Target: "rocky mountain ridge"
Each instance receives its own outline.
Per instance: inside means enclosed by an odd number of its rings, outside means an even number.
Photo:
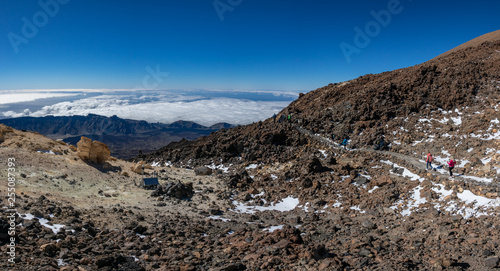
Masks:
[[[173,141],[179,140],[183,138],[193,140],[224,128],[230,128],[234,126],[226,123],[220,123],[207,127],[188,121],[178,121],[170,124],[156,123],[150,123],[142,121],[123,119],[116,116],[108,117],[92,114],[85,116],[49,116],[37,118],[38,117],[24,117],[9,119],[0,119],[1,123],[19,130],[25,130],[37,132],[53,139],[61,139],[65,142],[74,145],[79,141],[81,136],[83,136],[100,141],[108,145],[111,149],[112,155],[119,158],[126,159],[137,155],[140,151],[146,153],[157,149]]]
[[[1,262],[0,267],[16,270],[398,270],[498,270],[500,266],[500,178],[500,84],[498,66],[500,59],[500,41],[488,41],[413,67],[377,75],[368,75],[342,84],[333,84],[305,94],[280,113],[286,117],[218,131],[195,141],[181,140],[155,152],[137,157],[136,164],[112,158],[102,166],[82,161],[72,147],[30,132],[17,131],[0,125],[0,161],[16,156],[19,175],[18,190],[18,258],[16,266]],[[158,176],[161,185],[152,192],[134,185],[144,177]],[[429,151],[435,156],[431,168],[426,168],[425,156]],[[389,148],[375,149],[372,145],[383,137]],[[453,158],[457,164],[451,178],[446,163]],[[7,224],[6,211],[2,209],[2,225]],[[338,144],[348,137],[347,147]],[[7,178],[2,170],[0,178]]]

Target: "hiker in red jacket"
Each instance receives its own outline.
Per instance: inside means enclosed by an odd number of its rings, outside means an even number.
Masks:
[[[452,171],[455,165],[455,161],[453,159],[449,159],[451,160],[448,162],[449,167],[450,177],[453,177],[453,175]]]
[[[432,166],[431,164],[433,160],[433,158],[430,152],[428,152],[426,161],[427,165],[426,163],[426,169],[429,169],[429,166],[432,170]]]

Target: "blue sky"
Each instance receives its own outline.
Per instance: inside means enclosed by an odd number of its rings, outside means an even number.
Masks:
[[[138,1],[122,0],[43,0],[39,1],[17,0],[0,0],[0,90],[31,89],[131,89],[140,86],[157,89],[222,89],[308,91],[331,83],[349,80],[368,73],[377,73],[419,64],[480,35],[500,29],[500,0],[478,1],[383,0],[341,1],[314,0],[304,1],[222,0],[161,1],[145,0]],[[392,14],[386,25],[371,29],[373,36],[347,60],[340,47],[341,42],[355,47],[355,26],[366,33],[366,26],[375,21],[371,11]],[[35,26],[37,33],[22,34],[27,21]],[[161,72],[160,80],[155,79],[150,70]],[[49,13],[38,3],[49,3]]]

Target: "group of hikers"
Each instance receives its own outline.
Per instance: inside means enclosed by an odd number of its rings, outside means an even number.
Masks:
[[[292,114],[281,114],[279,117],[275,114],[274,113],[273,118],[274,123],[279,122],[277,123],[282,123],[286,121],[292,121]],[[385,142],[384,138],[382,135],[379,140],[375,141],[374,149],[377,150],[383,150],[389,146],[389,144]],[[432,164],[432,163],[434,159],[432,156],[430,152],[428,152],[426,160],[426,169],[433,169]],[[454,168],[456,163],[452,158],[447,162],[449,171],[450,177],[453,177],[453,173],[452,171]],[[349,141],[349,137],[345,137],[340,144],[344,149],[347,149],[347,146]],[[337,135],[333,134],[332,135],[332,141],[334,141]]]
[[[434,159],[431,153],[429,152],[428,152],[426,160],[426,167],[427,171],[430,167],[431,171],[433,169],[432,164],[432,163]],[[447,162],[450,176],[451,177],[453,178],[453,174],[452,170],[454,169],[456,163],[452,158]]]
[[[291,121],[292,119],[292,114],[284,115],[286,114],[281,114],[279,118],[278,117],[275,113],[273,116],[273,119],[274,123],[279,122],[277,123],[282,123],[286,121],[284,120]]]

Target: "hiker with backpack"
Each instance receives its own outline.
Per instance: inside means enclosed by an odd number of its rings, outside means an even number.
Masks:
[[[455,161],[452,159],[450,159],[449,163],[448,161],[449,169],[450,177],[454,177],[453,176],[452,170],[453,170],[455,165]]]
[[[428,152],[426,160],[426,168],[428,171],[429,167],[432,169],[433,169],[432,166],[432,164],[431,164],[433,160],[433,158],[430,152]]]
[[[347,148],[348,140],[348,138],[345,138],[342,142],[341,144],[345,150]]]

